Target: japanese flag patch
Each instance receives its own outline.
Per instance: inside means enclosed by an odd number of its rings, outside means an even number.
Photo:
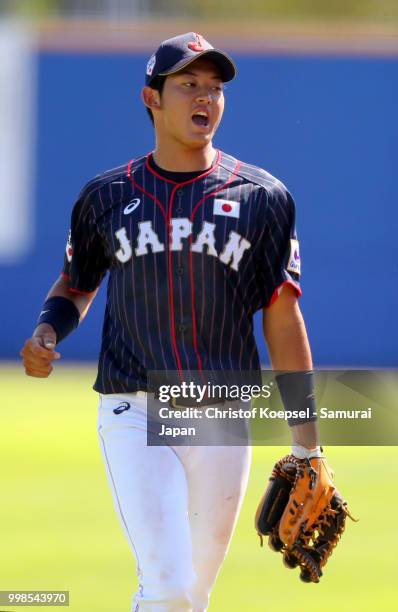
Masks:
[[[239,202],[232,201],[219,199],[214,199],[213,214],[218,215],[229,217],[239,218],[240,206]]]
[[[301,263],[299,249],[299,242],[295,239],[290,239],[290,251],[289,260],[287,266],[287,271],[293,272],[300,275],[301,271]]]

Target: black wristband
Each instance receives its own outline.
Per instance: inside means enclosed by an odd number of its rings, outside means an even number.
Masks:
[[[58,343],[71,333],[78,326],[80,318],[80,314],[77,308],[72,301],[64,297],[58,296],[47,299],[44,303],[36,325],[43,323],[48,323],[54,328]]]
[[[285,410],[288,414],[288,422],[289,426],[299,425],[308,422],[317,420],[315,396],[315,380],[313,371],[300,371],[296,372],[288,372],[277,374],[276,379]]]

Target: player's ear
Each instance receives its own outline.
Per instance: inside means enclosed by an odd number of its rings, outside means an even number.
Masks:
[[[159,109],[160,105],[160,93],[156,90],[150,87],[146,86],[141,90],[141,97],[146,107],[153,111],[155,109]]]

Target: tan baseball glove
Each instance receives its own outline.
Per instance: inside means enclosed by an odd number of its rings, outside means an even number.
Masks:
[[[324,457],[319,457],[308,459],[299,459],[292,455],[288,455],[277,462],[274,467],[266,490],[259,504],[255,517],[255,526],[262,543],[264,535],[268,536],[269,546],[275,551],[282,552],[284,565],[290,569],[299,566],[301,570],[300,577],[304,582],[319,582],[324,567],[338,542],[345,528],[345,522],[347,515],[353,520],[346,503],[337,490],[333,482],[333,474]]]

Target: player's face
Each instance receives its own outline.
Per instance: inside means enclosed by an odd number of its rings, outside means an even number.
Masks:
[[[159,133],[179,142],[183,145],[192,148],[200,148],[210,143],[221,120],[224,108],[224,101],[223,84],[217,67],[209,60],[199,59],[180,72],[166,78],[161,98],[159,111],[157,115],[156,128]]]

